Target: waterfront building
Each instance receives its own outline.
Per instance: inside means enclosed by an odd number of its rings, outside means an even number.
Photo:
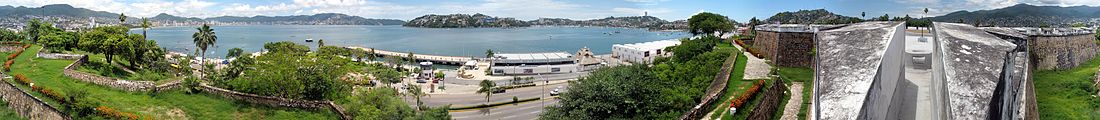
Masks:
[[[656,41],[640,43],[628,44],[616,44],[612,46],[612,57],[616,58],[620,60],[634,63],[638,63],[647,64],[652,62],[656,57],[661,56],[670,56],[671,53],[663,49],[667,47],[679,45],[681,42],[678,40],[663,40],[661,41]]]
[[[598,58],[586,47],[585,47],[581,49],[576,53],[576,62],[578,65],[578,71],[588,71],[597,69],[604,66],[604,63],[602,59]]]
[[[493,64],[491,68],[493,75],[521,75],[542,74],[571,73],[577,70],[577,66],[575,60],[571,54],[563,52],[553,52],[549,53],[533,53],[511,54],[495,54],[492,60]]]

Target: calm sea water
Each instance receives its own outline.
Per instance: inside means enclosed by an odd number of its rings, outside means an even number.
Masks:
[[[326,45],[368,47],[385,50],[426,54],[457,56],[484,56],[485,49],[492,49],[498,53],[555,52],[565,52],[574,53],[582,47],[587,47],[597,54],[610,54],[612,44],[634,43],[681,38],[691,36],[685,32],[674,32],[650,31],[643,29],[595,27],[543,27],[507,28],[419,28],[396,26],[329,25],[257,25],[253,26],[212,26],[218,37],[216,44],[213,48],[208,48],[208,57],[223,57],[228,49],[239,47],[248,52],[262,51],[264,42],[290,41],[309,46],[316,50],[317,42],[304,42],[308,37],[316,40],[323,39]],[[191,36],[197,30],[193,27],[168,27],[152,28],[148,30],[149,39],[154,39],[162,46],[171,51],[193,54],[195,48]],[[141,33],[141,29],[132,29],[133,33]]]

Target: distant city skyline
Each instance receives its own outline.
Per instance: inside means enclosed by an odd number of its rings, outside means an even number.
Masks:
[[[1023,3],[1036,5],[1075,6],[1083,5],[1090,6],[1100,6],[1100,1],[1094,0],[785,0],[781,1],[767,0],[611,0],[598,1],[578,0],[449,0],[445,1],[425,0],[289,0],[263,1],[201,0],[25,0],[0,0],[0,5],[35,7],[52,4],[68,4],[76,7],[116,13],[124,13],[129,16],[142,17],[151,17],[161,13],[187,17],[246,16],[269,16],[308,15],[320,13],[338,13],[373,18],[409,20],[426,14],[470,14],[479,13],[501,17],[512,17],[523,20],[543,18],[596,19],[614,16],[640,16],[648,12],[648,15],[667,20],[682,20],[700,12],[710,12],[724,15],[743,23],[753,17],[765,19],[779,12],[818,9],[823,9],[846,16],[859,17],[861,12],[866,12],[867,18],[889,14],[893,16],[903,16],[908,14],[912,17],[937,16],[961,10],[975,11],[1000,8]],[[929,15],[923,15],[923,8],[929,8]]]

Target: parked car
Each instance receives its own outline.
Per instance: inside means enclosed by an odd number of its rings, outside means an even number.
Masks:
[[[552,96],[556,96],[560,94],[560,89],[555,89],[551,91],[550,94]]]
[[[506,92],[506,89],[496,88],[498,89],[496,89],[493,91],[491,92],[495,94],[496,93],[502,93]]]

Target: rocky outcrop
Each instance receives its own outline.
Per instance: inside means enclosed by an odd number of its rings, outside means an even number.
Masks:
[[[63,73],[66,76],[82,81],[105,86],[112,88],[117,89],[128,91],[148,91],[152,90],[156,88],[154,82],[146,81],[132,81],[113,78],[101,76],[93,74],[82,72],[75,69],[88,60],[88,57],[85,55],[76,60],[75,62],[64,68]]]
[[[1096,39],[1093,34],[1085,34],[1081,35],[1049,36],[1029,36],[1031,53],[1036,63],[1037,70],[1052,70],[1054,69],[1061,70],[1073,68],[1095,57],[1100,49],[1097,45]]]
[[[0,98],[7,102],[9,108],[16,112],[20,116],[28,119],[39,120],[71,120],[71,118],[65,113],[59,110],[54,107],[22,90],[17,88],[13,85],[5,80],[0,80],[4,82],[0,86]]]

